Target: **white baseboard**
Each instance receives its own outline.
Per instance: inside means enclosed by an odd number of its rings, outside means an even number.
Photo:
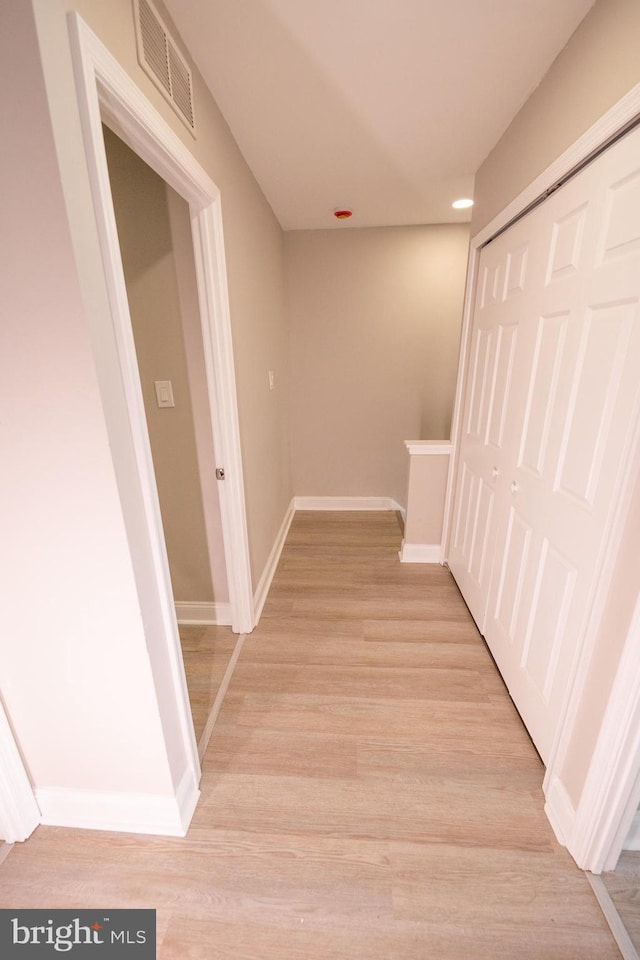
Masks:
[[[399,511],[404,515],[405,511],[396,501],[389,497],[320,497],[298,496],[293,499],[294,510],[310,511]]]
[[[200,602],[192,602],[176,601],[175,606],[177,622],[181,625],[231,625],[230,603]]]
[[[273,579],[296,508],[294,498],[289,505],[262,574],[256,588],[253,599],[254,605],[254,626],[258,623]]]
[[[199,800],[200,796],[199,782],[200,778],[200,772],[198,769],[198,779],[196,780],[194,775],[194,771],[188,768],[183,775],[176,791],[176,801],[180,822],[180,831],[179,836],[185,836],[188,830]]]
[[[564,846],[571,846],[571,842],[574,832],[576,813],[566,790],[564,786],[558,777],[554,777],[546,791],[545,813],[550,822],[559,843]]]
[[[423,563],[440,564],[442,559],[442,544],[416,544],[406,543],[403,539],[400,552],[400,560],[404,563]]]
[[[187,770],[174,796],[65,789],[52,787],[36,789],[35,795],[42,814],[42,823],[47,825],[100,830],[171,836],[185,836],[199,797],[200,792],[191,772]]]
[[[640,851],[640,810],[638,810],[635,815],[629,832],[623,846],[624,850]]]

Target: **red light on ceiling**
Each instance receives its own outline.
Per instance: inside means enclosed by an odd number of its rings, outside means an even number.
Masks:
[[[353,214],[352,210],[346,209],[339,209],[334,211],[334,215],[336,219],[343,220],[350,218]]]

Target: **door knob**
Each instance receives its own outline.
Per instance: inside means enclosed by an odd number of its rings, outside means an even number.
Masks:
[[[514,494],[518,492],[519,490],[519,485],[516,481],[512,481],[511,484],[511,492]]]
[[[499,470],[495,465],[492,469],[492,478],[495,479],[499,476]]]

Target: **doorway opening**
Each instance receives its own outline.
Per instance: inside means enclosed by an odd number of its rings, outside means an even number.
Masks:
[[[102,127],[103,122],[188,205],[208,408],[210,416],[215,469],[224,472],[217,481],[224,562],[228,587],[229,617],[233,631],[242,635],[254,628],[254,616],[226,272],[219,190],[186,146],[159,115],[113,57],[77,14],[70,14],[69,23],[79,105],[104,278],[109,304],[109,321],[96,331],[97,347],[94,355],[142,618],[165,738],[173,756],[185,756],[193,782],[199,782],[200,766],[190,709],[163,529],[111,192]]]
[[[195,735],[201,758],[208,740],[204,736],[216,698],[237,641],[232,632],[211,421],[209,412],[195,268],[188,204],[104,124],[103,130],[111,191],[148,432]]]

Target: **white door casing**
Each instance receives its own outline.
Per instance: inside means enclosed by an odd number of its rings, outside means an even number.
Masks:
[[[133,150],[189,204],[216,463],[225,470],[225,479],[219,483],[221,517],[233,628],[241,634],[254,628],[254,615],[228,297],[220,193],[215,184],[102,43],[76,13],[70,13],[68,21],[76,90],[109,310],[109,330],[97,329],[93,323],[105,325],[101,311],[88,317],[96,364],[144,627],[149,640],[150,660],[163,724],[176,759],[186,761],[188,789],[175,788],[180,808],[180,829],[185,832],[197,801],[200,766],[189,703],[136,356],[102,134],[102,121],[106,122]],[[175,770],[177,784],[183,783],[183,771]]]
[[[219,483],[220,506],[233,626],[237,633],[252,631],[254,619],[235,378],[221,208],[220,191],[197,161],[77,13],[68,15],[84,139],[112,313],[114,331],[121,360],[121,379],[126,398],[132,431],[136,439],[139,477],[130,480],[144,483],[150,539],[163,557],[156,564],[168,577],[161,523],[136,359],[102,133],[103,121],[188,203],[190,210],[204,353],[216,462],[225,471],[225,480]]]
[[[485,248],[480,255],[468,389],[460,448],[456,511],[453,522],[450,565],[543,759],[548,763],[575,669],[576,660],[592,609],[624,465],[631,455],[638,416],[640,349],[640,130],[629,134],[543,204]]]
[[[26,840],[41,821],[41,814],[34,795],[33,790],[1,701],[0,702],[0,840],[9,843]]]
[[[568,824],[566,841],[579,865],[595,873],[615,868],[640,804],[640,597],[638,597],[609,700],[581,797],[572,822]]]

